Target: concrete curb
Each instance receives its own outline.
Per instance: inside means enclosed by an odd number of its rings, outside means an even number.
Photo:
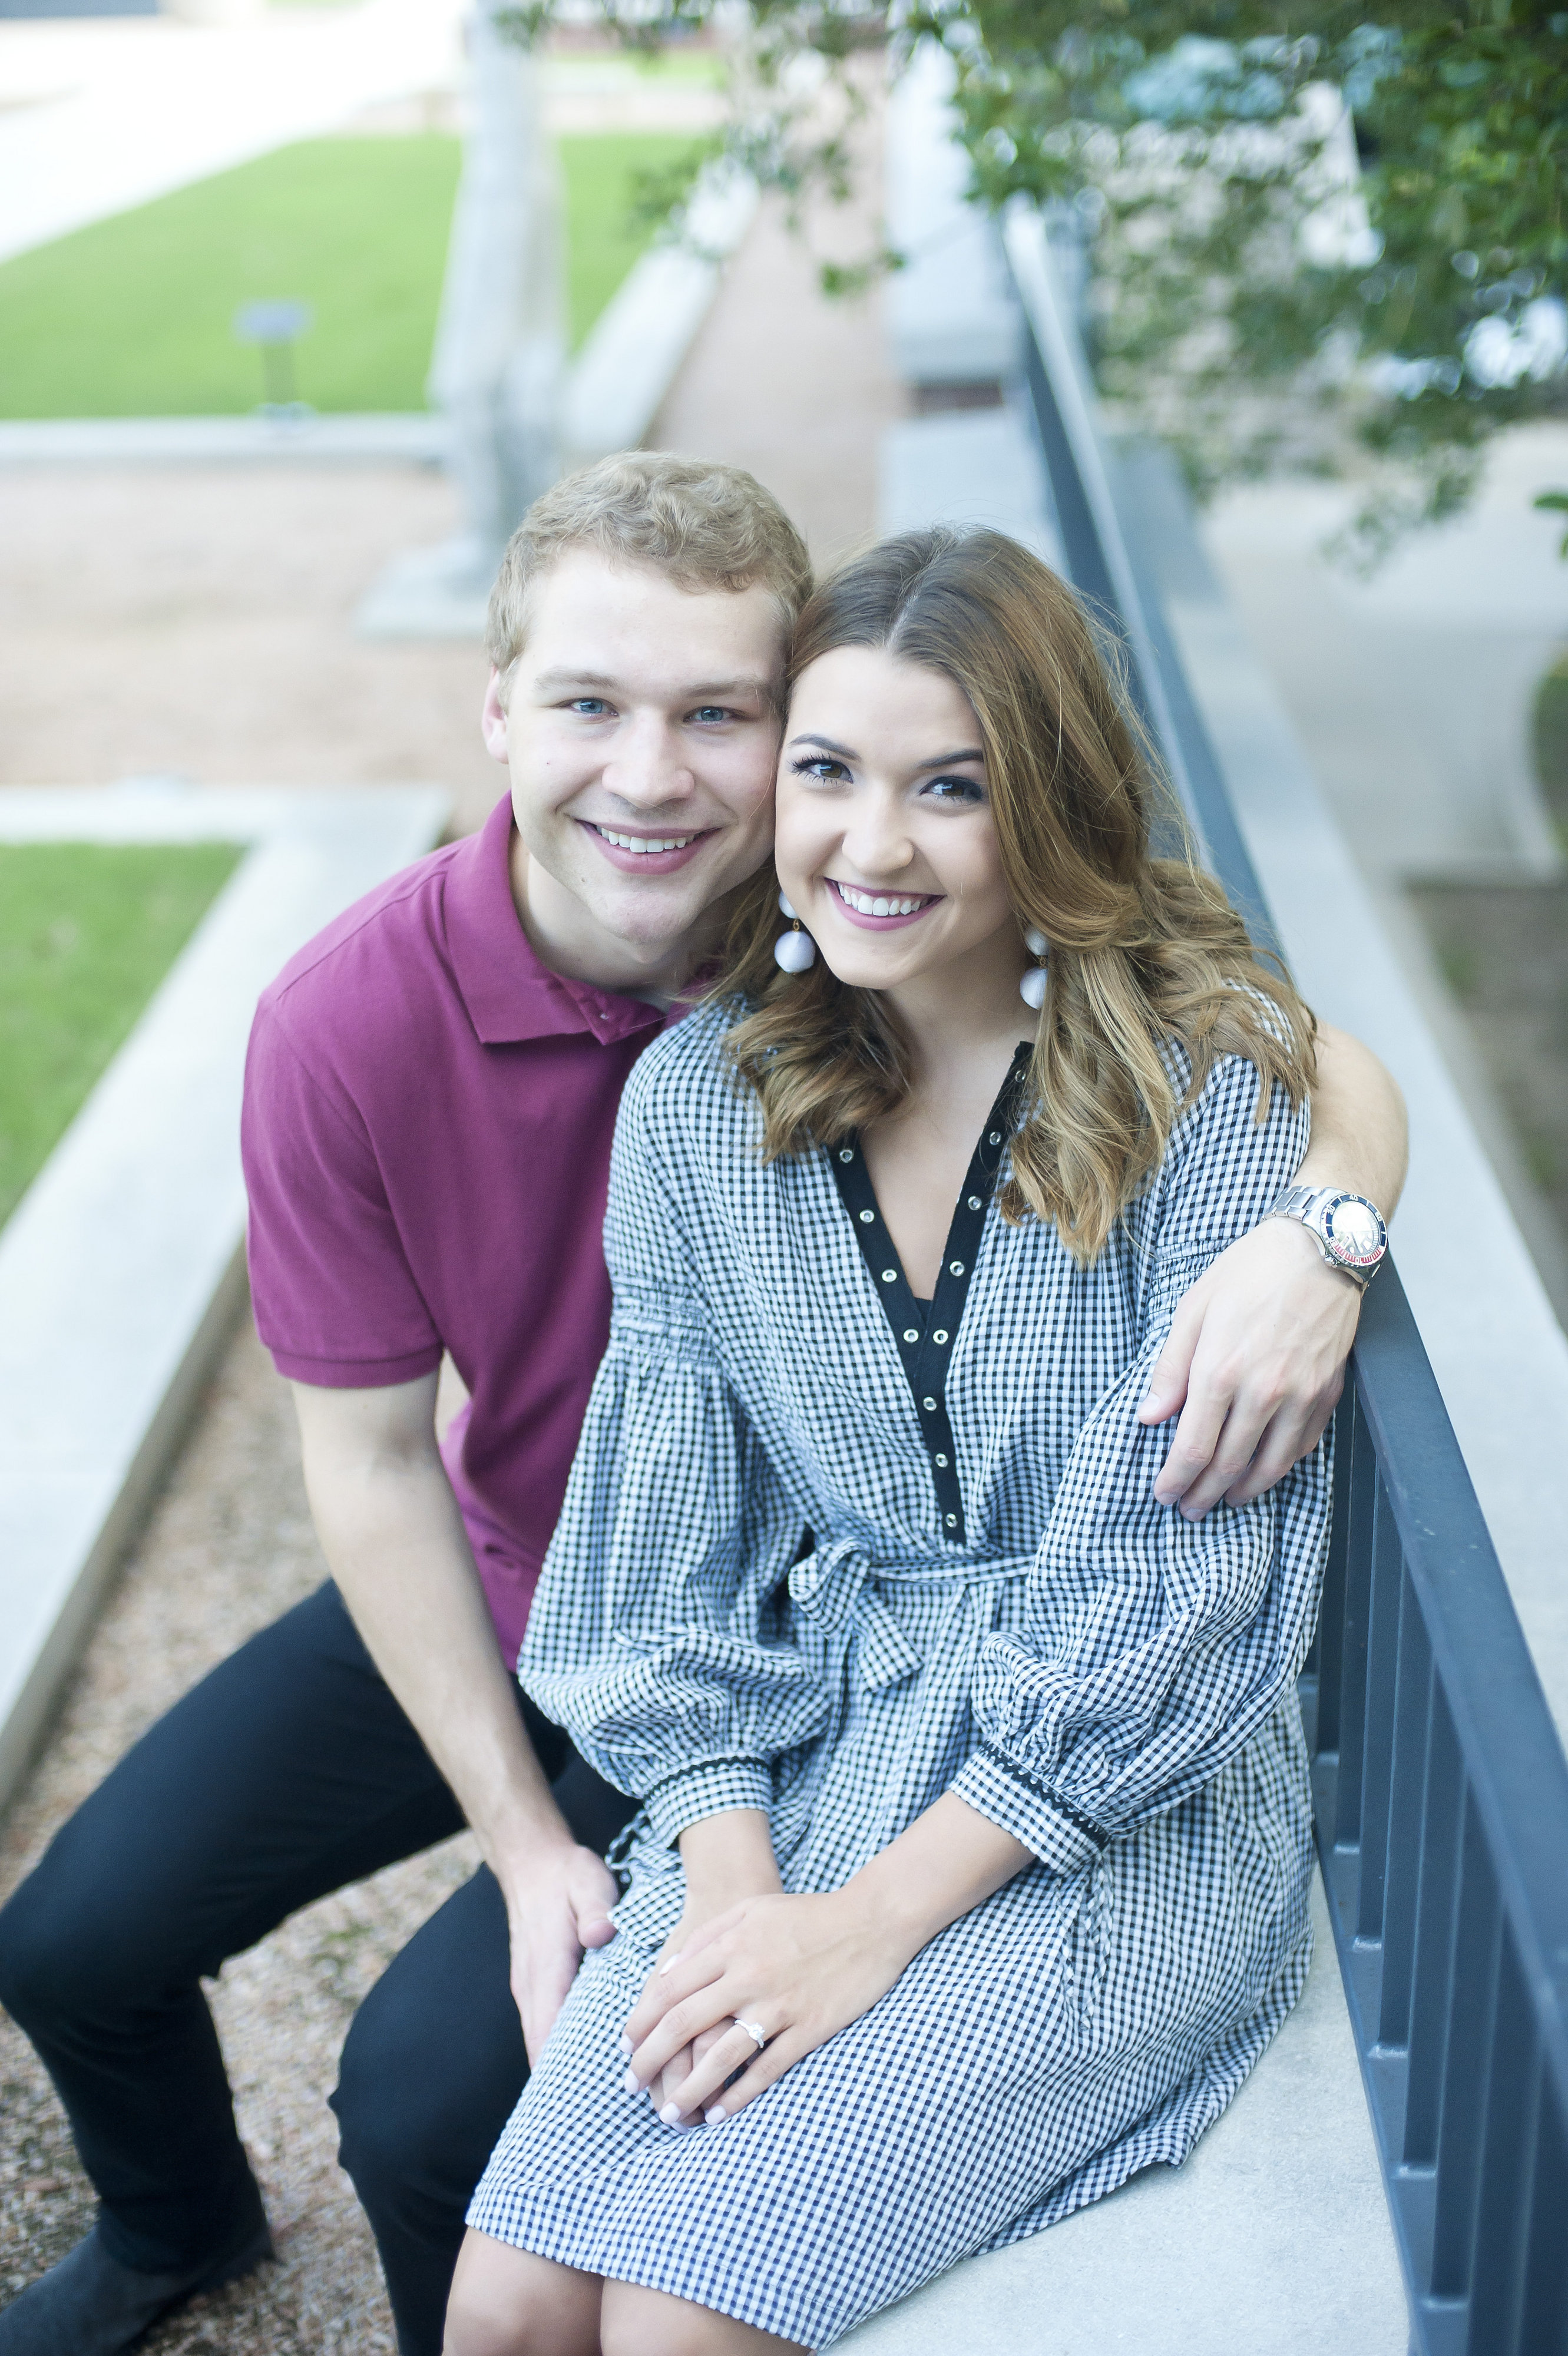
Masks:
[[[24,1774],[116,1564],[182,1432],[191,1402],[242,1301],[245,1201],[239,1162],[238,1119],[244,1050],[256,996],[290,954],[345,905],[433,845],[446,818],[446,796],[428,786],[347,792],[135,788],[11,788],[0,795],[0,840],[161,842],[233,839],[252,846],[0,1236],[0,1804]]]
[[[0,421],[0,468],[43,465],[143,464],[218,465],[285,463],[439,465],[445,457],[447,435],[444,420],[431,412],[350,413],[272,417],[259,414]]]

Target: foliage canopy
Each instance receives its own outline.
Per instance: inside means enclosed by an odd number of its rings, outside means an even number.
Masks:
[[[952,59],[955,105],[978,198],[995,208],[1019,198],[1071,209],[1092,262],[1091,336],[1101,388],[1129,429],[1157,432],[1176,445],[1197,485],[1284,463],[1359,475],[1365,495],[1355,537],[1371,558],[1410,520],[1443,515],[1466,496],[1485,438],[1498,426],[1562,408],[1568,398],[1563,144],[1568,135],[1568,14],[1531,0],[918,0],[892,10],[839,0],[749,0],[729,127],[714,146],[800,204],[816,191],[843,194],[853,176],[855,119],[865,109],[865,53],[935,39]],[[717,0],[599,0],[602,17],[628,45],[653,49],[707,23]],[[525,38],[550,22],[554,0],[509,11]],[[840,287],[898,260],[884,254],[823,274]]]

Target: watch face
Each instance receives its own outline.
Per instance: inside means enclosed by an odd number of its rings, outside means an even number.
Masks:
[[[1382,1220],[1373,1206],[1359,1198],[1347,1195],[1330,1207],[1326,1218],[1326,1240],[1336,1259],[1354,1269],[1376,1266],[1386,1248],[1386,1235]]]

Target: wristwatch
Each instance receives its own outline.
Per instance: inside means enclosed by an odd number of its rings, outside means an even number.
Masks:
[[[1326,1187],[1316,1188],[1295,1185],[1287,1188],[1264,1216],[1294,1219],[1314,1237],[1327,1264],[1342,1272],[1364,1291],[1385,1255],[1388,1242],[1386,1225],[1375,1205],[1358,1194]]]

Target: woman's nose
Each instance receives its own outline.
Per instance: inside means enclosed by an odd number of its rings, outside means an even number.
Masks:
[[[865,879],[897,875],[910,864],[915,850],[896,812],[869,809],[860,814],[846,827],[843,839],[844,855]]]

